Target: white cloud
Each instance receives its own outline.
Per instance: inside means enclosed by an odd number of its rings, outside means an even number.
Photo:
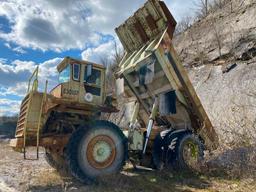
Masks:
[[[114,28],[119,25],[143,4],[146,0],[132,0],[128,1],[112,0],[89,0],[83,1],[79,0],[75,1],[67,0],[62,1],[52,0],[44,0],[28,1],[22,0],[18,1],[14,0],[9,0],[1,3],[0,11],[0,15],[5,15],[9,20],[12,25],[12,33],[1,33],[0,36],[8,41],[12,41],[21,46],[43,49],[44,50],[51,49],[59,51],[74,48],[84,49],[86,43],[96,43],[100,41],[100,38],[97,38],[97,32],[114,35]],[[176,10],[178,6],[176,6],[178,1],[175,0],[167,4],[173,5]],[[187,0],[186,1],[178,4],[181,7],[189,1]]]
[[[87,41],[87,38],[93,33],[86,19],[82,18],[79,14],[79,8],[75,4],[70,6],[65,5],[65,9],[57,9],[52,5],[52,1],[42,1],[44,0],[28,1],[23,0],[19,1],[9,0],[10,1],[1,2],[0,15],[5,15],[9,20],[13,24],[11,33],[1,33],[0,36],[1,37],[8,41],[14,42],[21,46],[27,47],[38,48],[44,50],[50,49],[57,50],[63,50],[73,48],[82,48]],[[60,3],[58,5],[63,5],[66,3],[62,1],[55,1]]]
[[[82,59],[85,60],[91,61],[93,62],[100,63],[102,59],[104,59],[111,60],[113,56],[114,52],[114,41],[110,41],[93,48],[89,48],[82,52]]]
[[[0,99],[0,116],[9,115],[14,115],[18,113],[20,106],[20,101],[8,99]]]
[[[0,99],[0,105],[10,105],[19,103],[19,101],[6,99]]]
[[[9,33],[0,32],[0,37],[8,41],[17,43],[19,45],[24,47],[37,48],[44,50],[52,49],[58,51],[74,48],[82,49],[85,47],[86,43],[95,44],[99,43],[100,38],[94,38],[98,35],[94,33],[100,32],[104,34],[111,32],[113,35],[114,31],[115,20],[120,20],[121,11],[116,4],[123,4],[121,3],[117,3],[102,1],[99,6],[97,2],[91,0],[87,1],[75,1],[75,2],[67,0],[63,1],[46,1],[42,0],[32,1],[19,0],[21,1],[8,0],[1,3],[0,14],[6,16],[12,24],[12,31]],[[109,2],[113,6],[110,12]],[[135,7],[137,3],[129,3]]]
[[[19,46],[12,49],[12,50],[20,54],[25,54],[27,52]]]
[[[86,44],[87,43],[99,45],[101,39],[99,33],[114,35],[114,28],[118,26],[143,4],[146,0],[131,0],[127,1],[113,0],[85,0],[87,1],[78,0],[74,1],[70,0],[37,0],[33,1],[19,0],[8,0],[1,2],[0,15],[7,17],[10,23],[12,31],[9,33],[0,32],[0,37],[8,41],[16,43],[20,46],[38,49],[47,50],[51,49],[57,51],[72,49],[73,48],[84,49]],[[172,11],[176,18],[180,19],[186,14],[196,11],[190,8],[193,7],[193,1],[189,0],[180,1],[176,0],[168,1],[166,0],[167,5]]]
[[[22,96],[26,93],[27,87],[28,79],[31,75],[35,69],[37,65],[34,62],[30,61],[26,61],[16,60],[10,63],[11,64],[6,64],[7,60],[1,58],[0,63],[0,85],[1,91],[0,95],[4,96],[9,95],[15,95]],[[49,89],[56,85],[57,81],[57,69],[56,71],[57,64],[61,62],[62,58],[53,58],[55,59],[48,60],[44,62],[39,64],[39,84],[41,89],[44,85],[45,81],[47,78],[49,81]]]
[[[0,65],[2,63],[6,63],[7,61],[7,59],[5,58],[0,58]]]
[[[57,65],[61,62],[63,58],[53,58],[55,59],[48,60],[40,64],[39,65],[39,84],[42,85],[38,88],[44,88],[45,84],[45,81],[48,80],[48,90],[49,90],[56,86],[58,82],[58,76]]]
[[[28,61],[15,60],[9,64],[6,63],[9,61],[3,58],[0,58],[0,116],[5,115],[12,115],[16,114],[19,110],[20,100],[15,100],[9,99],[11,95],[18,99],[24,97],[27,91],[28,85],[28,79],[36,67],[37,66],[34,62]],[[44,62],[39,64],[39,90],[43,90],[44,86],[47,78],[49,82],[48,86],[48,90],[52,89],[57,83],[57,71],[56,66],[61,62],[62,58],[53,58],[55,59],[48,60]]]
[[[11,47],[9,43],[4,43],[4,47],[5,46],[9,49],[11,49]]]
[[[9,44],[11,43],[4,43],[4,46],[8,48],[9,49],[10,49],[19,54],[23,54],[27,53],[21,46],[13,47]]]
[[[11,95],[20,96],[24,96],[27,90],[27,83],[23,82],[19,82],[21,83],[16,83],[15,85],[7,87],[2,87],[1,89],[0,96],[6,96]]]

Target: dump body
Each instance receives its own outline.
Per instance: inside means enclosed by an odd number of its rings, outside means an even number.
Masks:
[[[126,55],[119,65],[120,69],[117,73],[117,77],[124,79],[124,90],[127,97],[131,100],[135,99],[140,102],[139,119],[146,126],[150,115],[150,111],[156,97],[160,100],[159,109],[155,125],[164,126],[175,129],[189,129],[200,136],[204,140],[205,144],[208,149],[215,149],[218,145],[218,138],[212,125],[206,113],[182,64],[179,60],[172,43],[172,38],[176,23],[171,14],[162,1],[154,0],[150,0],[131,17],[115,30],[126,51]],[[155,27],[150,27],[150,25]]]

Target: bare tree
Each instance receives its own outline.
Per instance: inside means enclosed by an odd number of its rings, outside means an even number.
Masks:
[[[230,6],[231,14],[233,11],[233,4],[232,0],[230,0]]]
[[[214,0],[212,4],[213,8],[215,8],[216,10],[216,8],[220,9],[224,7],[223,6],[228,2],[224,0]]]
[[[215,40],[217,43],[219,55],[219,57],[222,57],[222,42],[223,44],[222,40],[222,36],[221,36],[219,28],[217,27],[214,21],[212,23],[213,32],[215,39]]]
[[[107,68],[110,64],[111,61],[110,61],[109,57],[105,56],[99,56],[100,62],[103,66]]]
[[[203,6],[204,4],[205,14],[208,15],[208,0],[204,0]],[[203,3],[203,0],[201,0],[202,1]]]
[[[118,70],[118,66],[122,59],[124,55],[124,51],[120,46],[119,48],[115,40],[114,45],[114,52],[112,55],[108,56],[104,56],[100,57],[101,63],[107,68],[106,71],[106,76],[107,90],[108,92],[112,92],[115,86],[115,79],[114,75],[117,70]]]
[[[197,8],[197,16],[198,18],[202,18],[208,15],[209,11],[209,0],[200,0],[196,2],[195,1],[195,5]]]
[[[114,63],[119,64],[121,61],[124,55],[124,50],[122,48],[118,48],[116,41],[114,41],[114,47],[115,51],[114,58]]]
[[[183,18],[178,24],[175,31],[175,35],[176,35],[185,31],[191,26],[193,22],[193,18],[189,16],[185,16],[187,17],[183,17]]]

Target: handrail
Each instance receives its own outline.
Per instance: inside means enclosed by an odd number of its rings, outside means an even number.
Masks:
[[[35,78],[32,85],[32,91],[37,91],[38,89],[38,75],[39,67],[38,65],[30,77],[29,80],[27,92],[28,94],[30,91],[31,81],[33,78],[34,76]]]
[[[43,92],[43,97],[41,103],[40,111],[39,115],[39,119],[37,129],[37,159],[39,159],[39,144],[40,138],[39,140],[40,133],[41,123],[42,119],[43,107],[46,101],[47,97],[47,92],[48,80],[46,80],[44,94]]]
[[[27,132],[27,120],[28,122],[27,113],[26,115],[24,127],[23,134],[23,151],[24,159],[26,159],[26,144],[27,134],[26,136]],[[31,92],[27,95],[29,95],[27,107],[28,108],[27,110],[29,111],[31,100],[31,98],[33,93]]]

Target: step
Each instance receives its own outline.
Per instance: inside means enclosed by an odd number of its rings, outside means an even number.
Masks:
[[[23,108],[21,108],[19,115],[19,117],[24,116],[22,115],[26,114],[28,106],[27,108],[27,106]]]
[[[24,127],[19,127],[16,129],[16,133],[24,130]]]
[[[25,121],[21,122],[18,122],[17,127],[18,128],[24,125],[25,123]]]
[[[23,122],[26,118],[26,115],[22,115],[21,118],[20,116],[17,123]]]
[[[29,100],[28,98],[24,103],[23,101],[20,108],[24,107],[28,102]]]
[[[22,103],[26,101],[26,100],[30,100],[28,99],[30,95],[31,94],[27,94],[23,100]]]
[[[26,130],[26,137],[35,137],[36,139],[37,135],[37,130]],[[21,130],[17,130],[16,133],[16,137],[23,137],[24,135],[24,131],[22,128]]]

